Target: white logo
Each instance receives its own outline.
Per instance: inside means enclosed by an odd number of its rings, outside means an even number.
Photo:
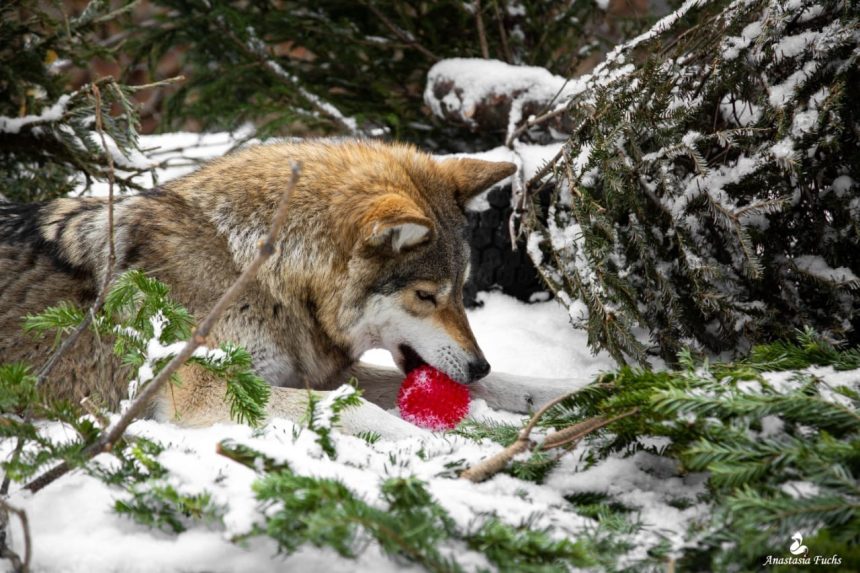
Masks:
[[[791,538],[793,542],[790,546],[789,550],[792,555],[803,555],[805,558],[809,552],[808,546],[802,545],[803,538],[800,532],[796,532]]]
[[[803,545],[803,535],[798,531],[791,536],[791,542],[789,546],[789,551],[791,556],[783,557],[767,555],[765,560],[762,566],[789,565],[803,565],[836,566],[841,565],[842,561],[840,556],[836,554],[828,557],[820,555],[810,556],[810,549],[805,545]]]

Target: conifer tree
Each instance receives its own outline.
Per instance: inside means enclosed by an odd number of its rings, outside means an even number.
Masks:
[[[568,76],[590,55],[607,51],[618,36],[641,27],[648,17],[617,18],[617,30],[608,34],[602,27],[606,14],[591,0],[559,2],[545,0],[465,2],[449,0],[426,2],[353,2],[338,0],[311,2],[304,0],[241,3],[230,0],[155,0],[160,10],[154,17],[156,24],[140,30],[129,43],[128,52],[153,66],[169,51],[179,49],[188,80],[166,102],[166,121],[172,125],[189,118],[199,122],[207,129],[234,129],[244,121],[253,121],[258,127],[257,137],[290,134],[388,135],[396,139],[416,141],[427,147],[454,149],[475,144],[487,135],[434,124],[422,108],[425,77],[431,66],[439,60],[452,57],[492,58],[515,64],[539,65]]]
[[[661,356],[671,361],[683,346],[712,351],[748,349],[752,343],[789,336],[792,329],[810,326],[831,337],[860,342],[860,206],[856,197],[860,171],[860,143],[856,86],[860,85],[860,11],[856,2],[763,0],[708,4],[691,0],[650,32],[614,50],[567,107],[575,128],[550,173],[556,187],[546,224],[533,214],[528,221],[530,253],[546,281],[572,309],[577,298],[585,302],[590,345],[608,350],[618,360],[646,361],[646,350],[633,335],[633,328],[645,327]]]
[[[67,14],[60,3],[52,4],[30,0],[13,0],[0,5],[0,197],[16,201],[44,200],[63,196],[79,185],[85,186],[114,177],[119,190],[140,187],[133,179],[134,175],[148,170],[148,166],[136,161],[138,120],[131,96],[135,89],[121,84],[111,77],[101,78],[76,90],[69,90],[67,73],[73,66],[84,66],[95,57],[111,58],[113,53],[96,41],[93,31],[96,27],[125,13],[135,3],[125,0],[118,5],[102,0],[91,0],[77,17]],[[125,171],[121,174],[112,173],[111,162]]]

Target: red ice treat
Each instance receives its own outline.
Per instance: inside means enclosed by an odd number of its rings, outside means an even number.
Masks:
[[[449,376],[430,366],[426,365],[415,369],[408,373],[398,392],[397,403],[402,419],[421,427],[432,430],[444,430],[454,428],[469,413],[470,393],[466,387],[453,381]]]

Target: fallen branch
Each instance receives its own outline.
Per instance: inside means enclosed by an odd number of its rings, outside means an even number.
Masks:
[[[575,394],[571,393],[557,398],[543,406],[520,432],[517,438],[511,445],[462,472],[459,477],[476,483],[483,481],[504,470],[515,456],[526,451],[536,449],[544,450],[565,447],[577,442],[586,436],[614,422],[638,413],[638,407],[611,418],[603,416],[596,416],[547,435],[541,443],[536,445],[530,438],[531,431],[543,415],[550,409],[559,403]]]
[[[11,505],[0,496],[0,510],[6,514],[3,526],[3,536],[0,540],[0,558],[8,559],[11,563],[15,573],[26,573],[29,571],[32,552],[31,538],[28,520],[26,513],[22,510]],[[21,522],[24,538],[24,557],[22,561],[20,556],[9,548],[6,542],[6,536],[9,512],[15,514]]]
[[[102,453],[110,452],[120,439],[131,422],[140,415],[151,401],[182,365],[194,354],[195,350],[205,343],[208,335],[226,309],[239,295],[255,277],[261,266],[275,251],[275,240],[286,219],[288,200],[297,182],[301,166],[293,163],[291,177],[271,222],[266,238],[259,243],[257,255],[215,304],[206,316],[197,327],[181,351],[171,359],[152,381],[148,383],[117,422],[97,440],[83,450],[83,459],[88,460]],[[35,493],[70,471],[73,467],[66,462],[62,462],[26,485],[26,489]]]

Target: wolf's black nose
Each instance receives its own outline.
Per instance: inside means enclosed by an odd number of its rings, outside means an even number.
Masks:
[[[490,371],[491,367],[489,363],[483,358],[477,360],[469,363],[469,371],[470,381],[474,382],[487,376]]]

